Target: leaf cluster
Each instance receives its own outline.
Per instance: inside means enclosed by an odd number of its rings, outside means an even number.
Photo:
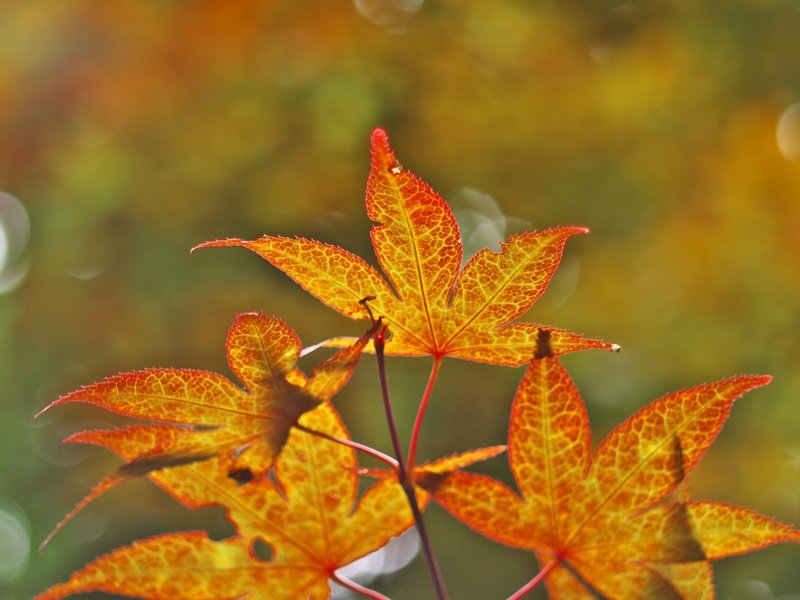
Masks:
[[[542,568],[511,599],[520,598],[543,581],[551,598],[714,598],[711,561],[783,541],[800,541],[800,532],[744,508],[689,498],[686,479],[720,431],[737,397],[770,381],[770,376],[743,376],[687,389],[658,399],[615,428],[593,453],[585,405],[558,356],[585,349],[619,350],[618,346],[545,325],[518,321],[545,290],[560,261],[568,237],[588,231],[580,227],[562,227],[512,236],[497,253],[484,248],[462,266],[462,244],[455,218],[442,198],[398,162],[382,129],[372,134],[372,166],[367,185],[367,214],[376,223],[370,234],[382,275],[361,258],[342,249],[313,240],[268,236],[252,241],[232,239],[204,243],[200,247],[242,246],[259,254],[331,308],[370,324],[361,338],[335,338],[319,344],[340,349],[306,375],[296,367],[303,350],[299,339],[282,320],[257,313],[238,315],[226,343],[230,367],[245,389],[217,374],[192,370],[151,369],[115,376],[62,397],[50,406],[82,401],[152,423],[117,430],[82,432],[67,440],[104,446],[126,462],[99,484],[53,532],[99,494],[132,478],[146,476],[188,507],[223,505],[237,533],[219,542],[200,532],[171,533],[136,542],[100,558],[37,597],[50,600],[93,589],[146,598],[271,599],[328,598],[331,580],[373,599],[385,597],[346,578],[340,570],[416,526],[437,598],[447,595],[422,514],[431,500],[490,540],[531,551]],[[508,459],[517,489],[464,468],[505,451],[505,445],[475,450],[421,465],[415,457],[422,423],[443,360],[446,356],[499,365],[528,367],[513,400],[507,444]],[[375,353],[394,458],[352,441],[330,399],[347,383],[364,352]],[[405,453],[396,431],[384,356],[431,356],[434,362]],[[357,450],[385,462],[386,470],[360,468]],[[363,477],[375,480],[362,496],[357,495]],[[267,559],[256,550],[264,543],[271,549]]]

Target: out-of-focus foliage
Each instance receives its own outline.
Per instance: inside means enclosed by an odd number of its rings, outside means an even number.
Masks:
[[[23,600],[113,547],[158,532],[207,527],[216,540],[231,533],[218,510],[185,511],[146,481],[129,483],[125,494],[113,491],[72,522],[42,555],[25,556],[101,475],[120,464],[111,455],[58,445],[69,433],[114,421],[90,407],[64,408],[56,421],[31,416],[61,394],[116,372],[159,366],[227,371],[219,343],[235,313],[260,310],[281,316],[307,345],[334,335],[360,334],[359,325],[330,312],[257,257],[235,252],[187,253],[198,242],[229,236],[253,239],[265,233],[314,237],[365,256],[371,252],[363,206],[367,135],[376,124],[387,128],[398,155],[415,157],[410,167],[455,205],[476,250],[525,221],[538,229],[564,224],[587,225],[593,232],[571,242],[552,284],[528,318],[623,344],[622,354],[583,353],[564,359],[587,401],[598,440],[628,413],[667,391],[740,373],[771,373],[776,379],[755,401],[735,406],[727,427],[690,479],[693,497],[741,503],[786,522],[800,522],[800,417],[796,406],[800,389],[800,116],[800,6],[791,0],[630,3],[578,2],[359,0],[348,2],[255,0],[11,0],[0,5],[0,187],[3,230],[0,310],[3,416],[0,426],[0,532],[2,546],[0,597]],[[445,366],[434,394],[421,460],[502,441],[519,370],[454,363]],[[487,573],[516,590],[530,575],[530,555],[501,548],[483,551],[483,540],[434,508],[427,512],[449,589],[455,598],[487,598]],[[797,549],[782,548],[720,562],[715,570],[720,596],[746,600],[798,592]],[[372,426],[381,419],[373,365],[365,359],[338,402],[354,438],[388,450],[388,439]],[[388,362],[397,419],[408,428],[430,364],[400,359]],[[397,600],[417,597],[429,586],[421,563],[373,584]],[[771,586],[771,595],[757,594],[756,575]],[[436,419],[451,421],[446,435]],[[496,464],[492,475],[510,480]]]

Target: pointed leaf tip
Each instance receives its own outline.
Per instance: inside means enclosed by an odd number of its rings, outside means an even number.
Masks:
[[[189,253],[194,253],[194,251],[204,248],[212,247],[235,246],[239,246],[244,245],[243,240],[235,238],[228,238],[224,240],[214,240],[202,243],[191,248]]]
[[[371,141],[372,145],[382,144],[383,145],[388,145],[388,133],[382,128],[378,127],[373,130],[371,137]]]
[[[386,131],[380,128],[376,128],[372,133],[371,140],[371,154],[374,167],[380,167],[388,169],[394,173],[399,173],[401,168],[390,145]]]
[[[103,480],[86,496],[75,506],[73,510],[62,519],[48,535],[40,545],[38,549],[41,553],[54,536],[78,513],[93,500],[112,488],[128,480],[129,478],[118,473],[112,473]]]
[[[567,230],[571,232],[571,234],[586,234],[590,233],[590,228],[583,226],[561,226],[554,229],[563,230]]]
[[[55,402],[52,402],[46,406],[39,411],[34,415],[34,418],[37,418],[47,411],[53,406],[54,406]]]

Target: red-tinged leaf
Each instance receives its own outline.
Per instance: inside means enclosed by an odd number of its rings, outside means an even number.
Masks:
[[[464,468],[480,461],[483,461],[496,456],[506,451],[508,446],[494,446],[472,450],[440,459],[432,462],[419,465],[416,470],[421,473],[441,474],[448,473]]]
[[[374,551],[414,524],[402,487],[390,480],[376,482],[357,502],[358,482],[356,454],[351,448],[293,428],[283,451],[274,463],[275,483],[268,477],[242,485],[229,476],[233,459],[228,455],[147,475],[165,490],[192,508],[212,504],[225,505],[238,536],[215,543],[196,533],[166,535],[117,550],[74,574],[69,583],[52,587],[36,600],[61,598],[73,593],[96,590],[148,598],[258,598],[274,600],[320,599],[329,597],[328,577],[338,569]],[[143,444],[157,446],[174,434],[173,427],[156,425],[129,428],[124,435],[113,431],[76,435],[76,439],[105,445],[127,459]],[[299,418],[306,428],[349,440],[348,435],[333,407],[327,402]],[[255,558],[252,548],[258,539],[272,547],[272,557],[268,562]],[[424,508],[426,501],[422,493],[418,499]]]
[[[749,511],[718,503],[680,502],[667,496],[683,482],[718,434],[728,416],[733,401],[747,391],[768,384],[770,376],[739,377],[678,392],[655,401],[613,430],[591,458],[591,437],[586,411],[578,392],[556,358],[531,362],[515,397],[509,429],[508,457],[520,493],[486,476],[457,471],[443,478],[418,481],[446,510],[492,540],[534,551],[543,566],[555,559],[561,561],[544,578],[551,598],[592,598],[596,592],[608,598],[713,598],[711,575],[706,561],[753,550],[781,541],[800,541],[800,532]]]
[[[227,346],[230,367],[245,386],[243,390],[221,375],[196,370],[153,369],[119,375],[72,393],[53,402],[48,408],[68,402],[88,402],[127,416],[191,425],[162,438],[159,444],[131,454],[127,463],[106,478],[52,532],[43,545],[86,504],[115,485],[150,472],[200,461],[225,453],[237,453],[231,470],[237,471],[248,470],[256,479],[264,476],[285,444],[291,427],[296,423],[299,416],[331,398],[348,381],[372,330],[353,345],[318,365],[309,379],[295,367],[302,346],[294,332],[280,320],[257,313],[238,315],[228,335]],[[80,441],[93,441],[91,433]],[[114,434],[125,437],[126,429]],[[212,429],[196,430],[195,425]]]
[[[474,256],[461,272],[462,244],[455,218],[444,200],[420,179],[399,166],[384,131],[377,128],[372,135],[372,166],[367,186],[367,213],[375,223],[371,236],[378,261],[389,282],[359,257],[340,248],[311,240],[266,236],[253,242],[233,239],[208,242],[197,247],[242,246],[254,251],[283,271],[327,305],[352,318],[384,317],[393,334],[385,349],[386,354],[414,356],[446,355],[489,363],[518,366],[530,360],[590,348],[618,350],[618,346],[564,332],[560,329],[527,323],[507,325],[528,310],[546,288],[561,259],[567,237],[588,231],[581,227],[564,227],[512,236],[498,254],[485,248]],[[328,341],[330,345],[350,344],[352,340],[339,338]],[[362,301],[369,297],[369,312]]]

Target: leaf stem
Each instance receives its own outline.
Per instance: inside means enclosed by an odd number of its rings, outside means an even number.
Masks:
[[[384,354],[386,326],[382,326],[375,334],[373,339],[376,355],[379,373],[381,390],[387,422],[393,448],[397,461],[398,479],[403,486],[407,478],[407,470],[404,462],[402,449],[390,399],[388,384],[385,365],[385,356]]]
[[[422,513],[417,502],[413,477],[413,466],[407,468],[403,460],[403,456],[390,399],[385,364],[384,348],[386,327],[382,327],[373,337],[380,378],[381,390],[391,438],[398,464],[397,468],[399,481],[407,497],[419,535],[428,570],[432,581],[437,600],[447,600],[447,595],[442,576],[423,519]],[[439,366],[440,359],[436,359],[434,366],[434,372],[429,380],[422,403],[427,404]],[[415,432],[418,437],[419,426],[415,425]],[[414,447],[416,438],[412,438],[412,447]],[[421,421],[421,417],[418,412],[417,421]]]
[[[550,571],[562,561],[562,556],[558,556],[549,563],[529,582],[507,599],[510,600],[519,600],[541,583]]]
[[[434,359],[433,367],[422,398],[416,417],[411,437],[407,462],[408,468],[412,473],[416,463],[416,451],[423,419],[433,388],[439,372],[442,360],[442,356],[436,355]]]
[[[329,577],[334,581],[340,585],[375,600],[390,600],[389,598],[375,591],[365,587],[335,572]]]
[[[305,432],[328,440],[337,443],[347,446],[371,456],[386,464],[394,470],[398,470],[398,461],[391,457],[375,449],[357,442],[311,429],[296,422],[294,427]]]
[[[437,598],[437,600],[447,600],[447,594],[442,575],[424,522],[422,513],[417,502],[414,486],[413,482],[407,482],[403,487],[408,499],[414,517],[427,566]]]

